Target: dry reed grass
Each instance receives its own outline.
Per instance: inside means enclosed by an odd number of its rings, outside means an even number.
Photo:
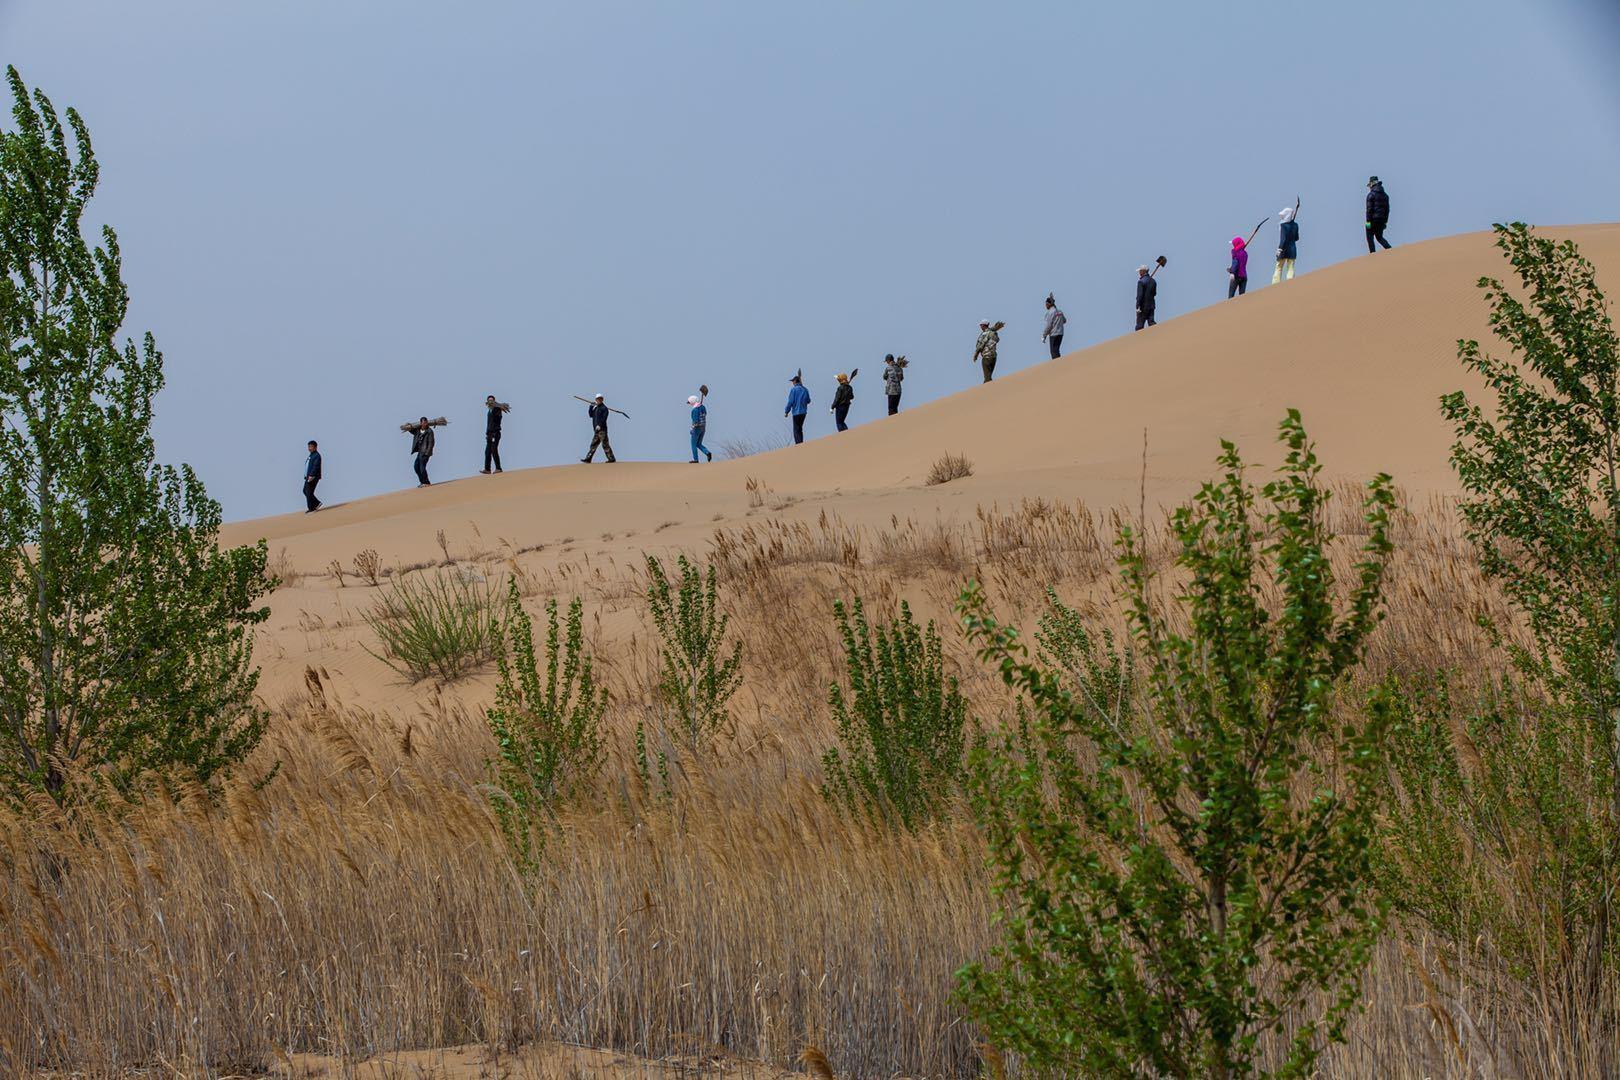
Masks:
[[[96,1076],[253,1074],[303,1052],[350,1062],[386,1051],[476,1043],[501,1050],[544,1038],[656,1056],[740,1055],[790,1069],[815,1046],[838,1076],[1016,1076],[1018,1064],[981,1045],[952,997],[952,973],[992,941],[982,842],[962,820],[915,836],[888,836],[837,816],[818,795],[819,759],[831,736],[822,690],[839,669],[830,602],[857,594],[878,605],[908,598],[920,617],[952,622],[949,605],[966,578],[982,580],[1002,613],[1031,626],[1047,585],[1091,617],[1119,624],[1111,593],[1114,515],[1036,501],[981,509],[971,522],[892,520],[886,529],[857,527],[825,513],[814,523],[761,522],[715,533],[709,550],[747,660],[734,726],[706,757],[684,764],[669,801],[643,792],[630,761],[630,732],[647,713],[655,656],[640,603],[640,567],[585,560],[539,574],[507,561],[525,596],[586,595],[590,638],[614,691],[608,770],[594,801],[566,810],[538,878],[523,880],[504,857],[484,793],[489,736],[479,717],[431,696],[411,715],[380,715],[344,705],[313,670],[307,697],[278,714],[256,764],[282,764],[270,786],[232,785],[217,804],[191,791],[69,827],[41,812],[0,815],[0,1068],[11,1076],[36,1068]],[[1322,1064],[1323,1076],[1585,1076],[1500,973],[1479,965],[1458,973],[1422,936],[1390,935],[1366,980],[1367,1009]],[[1389,582],[1389,620],[1376,636],[1367,675],[1449,666],[1482,673],[1492,662],[1474,617],[1507,613],[1458,535],[1450,506],[1436,502],[1404,513]],[[950,662],[983,723],[1007,715],[1012,705],[997,681],[978,669],[959,635],[946,634]],[[1169,563],[1163,530],[1148,532],[1152,559]],[[1356,556],[1353,534],[1333,554],[1342,571]]]

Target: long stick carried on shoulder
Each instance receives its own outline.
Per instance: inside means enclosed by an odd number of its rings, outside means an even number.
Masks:
[[[618,413],[626,419],[630,419],[630,414],[620,408],[616,408],[603,401],[603,407],[611,413]],[[576,402],[584,402],[588,405],[596,405],[596,402],[587,397],[581,397],[576,392],[572,399]]]

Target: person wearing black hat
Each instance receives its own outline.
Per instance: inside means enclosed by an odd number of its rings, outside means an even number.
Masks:
[[[811,399],[808,389],[803,386],[801,373],[796,373],[790,380],[790,388],[784,410],[784,416],[791,418],[794,444],[801,444],[804,440],[804,425]]]
[[[1389,220],[1390,202],[1381,182],[1377,176],[1370,176],[1368,183],[1368,191],[1365,204],[1365,218],[1366,240],[1369,253],[1376,253],[1375,241],[1385,249],[1393,247],[1383,236]]]
[[[886,354],[884,361],[885,366],[883,377],[888,406],[887,413],[892,416],[898,413],[902,390],[905,362],[902,356],[898,361],[893,354]]]

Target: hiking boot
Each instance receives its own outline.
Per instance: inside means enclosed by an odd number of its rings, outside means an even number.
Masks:
[[[586,457],[579,459],[581,463],[591,463],[592,459],[589,457]]]
[[[708,462],[712,462],[713,458],[712,452],[707,451],[705,450],[706,457]]]

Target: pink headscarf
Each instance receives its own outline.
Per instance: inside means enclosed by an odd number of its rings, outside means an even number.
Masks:
[[[1243,248],[1245,245],[1244,239],[1240,237],[1234,237],[1231,242],[1231,246],[1235,250]]]

